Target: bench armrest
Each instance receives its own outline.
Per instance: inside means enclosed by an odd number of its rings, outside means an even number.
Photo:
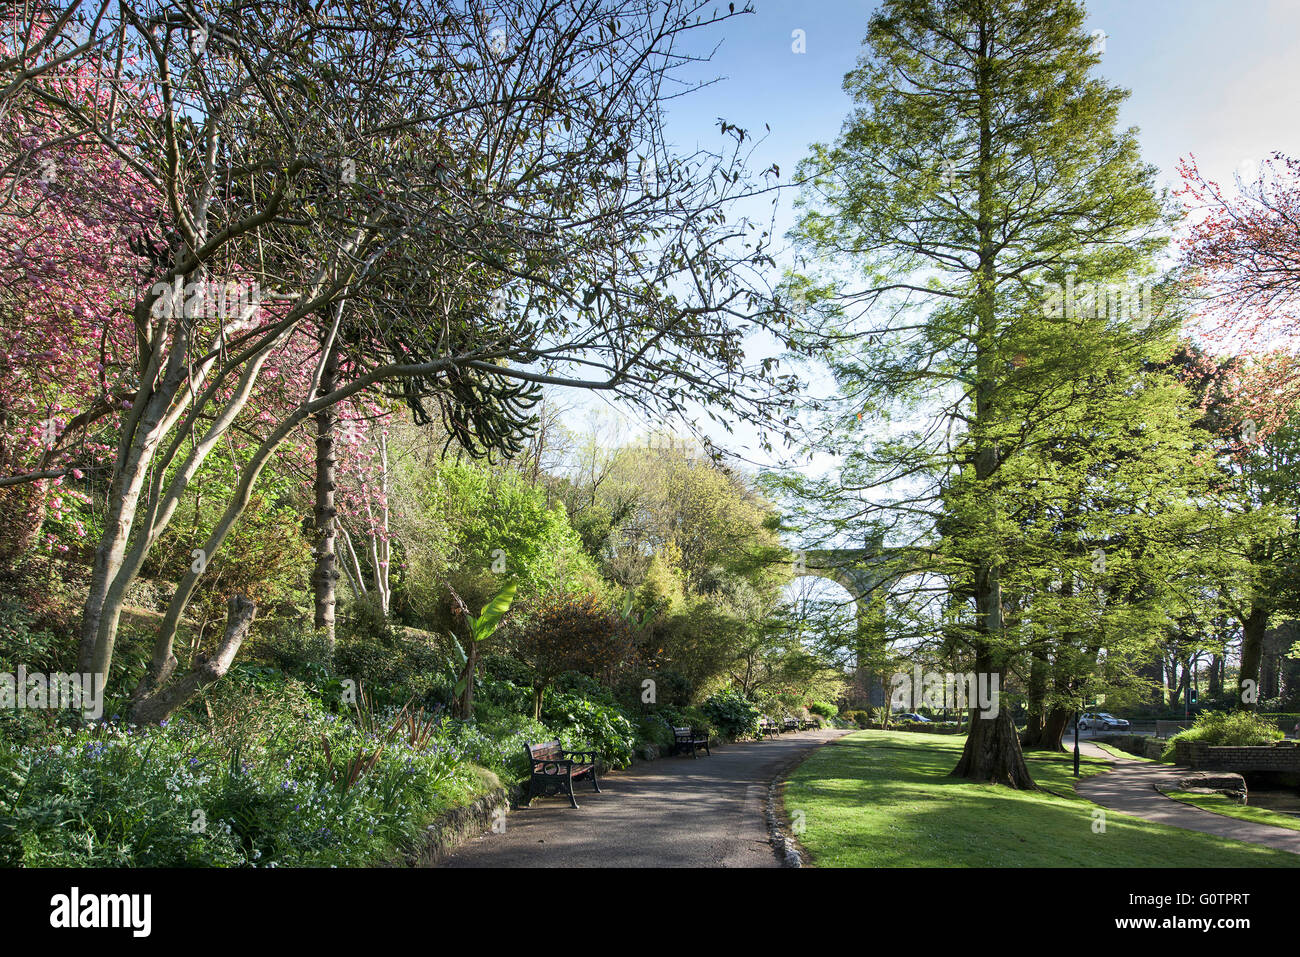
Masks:
[[[566,751],[562,752],[567,760],[571,763],[590,764],[596,764],[598,757],[598,753],[592,749],[585,751]]]

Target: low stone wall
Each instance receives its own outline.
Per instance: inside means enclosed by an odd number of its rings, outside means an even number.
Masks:
[[[451,809],[439,817],[427,827],[417,846],[389,864],[395,867],[435,867],[438,860],[456,847],[491,830],[498,813],[505,815],[509,806],[509,796],[506,787],[497,787],[481,796],[471,804]]]
[[[1139,735],[1102,735],[1095,739],[1099,742],[1108,744],[1118,749],[1134,755],[1153,760],[1159,760],[1163,752],[1166,742],[1162,739]]]
[[[1284,742],[1271,746],[1233,747],[1207,745],[1201,742],[1175,741],[1175,758],[1177,763],[1201,770],[1246,772],[1261,771],[1271,771],[1300,774],[1300,748],[1293,742]]]

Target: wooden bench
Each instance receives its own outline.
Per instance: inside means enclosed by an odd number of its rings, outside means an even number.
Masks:
[[[793,717],[786,717],[783,722],[782,731],[794,731],[796,732],[800,730],[800,724],[799,720]]]
[[[708,734],[697,735],[691,727],[672,727],[674,739],[673,754],[680,754],[687,750],[691,752],[693,758],[698,758],[698,749],[703,748],[710,757]]]
[[[799,723],[800,723],[801,730],[818,730],[820,726],[817,720],[813,718],[802,718]]]
[[[548,742],[525,745],[531,767],[530,788],[530,797],[543,796],[551,793],[567,794],[574,809],[579,807],[574,796],[573,780],[588,777],[596,793],[601,793],[598,783],[596,764],[598,756],[595,751],[565,751],[558,739]]]
[[[780,732],[780,728],[773,720],[766,716],[761,716],[759,723],[759,734],[760,740],[766,736],[775,736]]]

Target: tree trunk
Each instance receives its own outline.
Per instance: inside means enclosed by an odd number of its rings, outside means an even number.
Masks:
[[[467,720],[473,717],[475,677],[478,660],[478,643],[470,637],[467,641],[467,659],[463,675],[466,684],[462,696],[460,704],[460,718]]]
[[[169,680],[176,667],[174,656],[165,671],[155,683],[155,690],[134,702],[131,711],[131,720],[138,724],[148,724],[161,722],[191,699],[199,690],[213,683],[226,674],[251,628],[256,612],[256,605],[244,596],[236,594],[230,598],[225,632],[213,658],[200,658],[189,672],[178,680]]]
[[[1048,672],[1049,665],[1044,652],[1040,648],[1033,651],[1027,699],[1027,719],[1025,731],[1021,734],[1021,745],[1023,749],[1030,750],[1039,748],[1047,725],[1047,716],[1045,703]]]
[[[534,685],[533,719],[540,722],[544,696],[545,685],[538,685]]]
[[[314,625],[324,636],[332,654],[335,641],[335,613],[339,572],[336,566],[336,515],[335,497],[336,479],[335,434],[337,415],[334,406],[328,406],[316,413],[315,535],[316,540],[313,582],[315,610]],[[329,347],[317,395],[326,395],[334,391],[337,383],[338,365],[337,339]]]
[[[997,352],[997,244],[994,234],[993,216],[995,210],[992,117],[996,105],[988,51],[992,41],[987,20],[978,24],[979,55],[976,82],[979,105],[979,118],[977,226],[979,259],[973,304],[978,324],[972,434],[974,442],[974,470],[977,481],[992,484],[1000,471],[1003,453],[997,441],[997,392],[1001,365]],[[952,775],[976,781],[989,781],[1020,789],[1036,789],[1027,768],[1009,708],[999,707],[996,716],[984,717],[976,707],[970,710],[970,728],[963,754]],[[991,642],[1004,639],[1001,569],[991,555],[977,562],[973,575],[976,612],[975,668],[977,675],[999,675],[999,688],[1005,676],[1004,652],[995,656]]]
[[[982,717],[977,708],[970,711],[971,728],[961,759],[950,775],[974,781],[995,783],[1018,789],[1033,790],[1037,788],[1028,771],[1016,732],[1010,709],[1001,707],[995,717]]]
[[[1237,695],[1239,708],[1245,710],[1255,710],[1259,694],[1260,669],[1264,639],[1269,617],[1269,608],[1258,603],[1253,603],[1249,614],[1243,624],[1243,634],[1239,682]],[[1246,681],[1254,681],[1254,694],[1246,695]],[[1249,696],[1252,700],[1246,700]]]
[[[1034,746],[1029,750],[1060,752],[1065,750],[1062,743],[1064,733],[1068,729],[1073,713],[1072,711],[1058,707],[1051,707],[1047,713],[1043,727]]]

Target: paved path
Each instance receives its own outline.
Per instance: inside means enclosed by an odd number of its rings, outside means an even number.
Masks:
[[[1170,799],[1155,789],[1157,785],[1170,786],[1178,778],[1189,773],[1191,769],[1117,756],[1086,740],[1080,740],[1080,753],[1114,762],[1114,769],[1082,779],[1076,786],[1077,793],[1098,804],[1150,821],[1288,851],[1300,854],[1300,831],[1245,821],[1201,809]],[[1073,750],[1073,738],[1068,736],[1064,742],[1067,750]]]
[[[769,781],[780,771],[816,747],[849,732],[836,729],[783,734],[764,741],[714,747],[712,756],[663,758],[602,777],[600,795],[583,784],[577,790],[578,810],[570,809],[567,797],[536,798],[529,807],[509,812],[503,834],[490,833],[463,846],[439,864],[444,867],[779,867],[766,827],[765,812]]]

